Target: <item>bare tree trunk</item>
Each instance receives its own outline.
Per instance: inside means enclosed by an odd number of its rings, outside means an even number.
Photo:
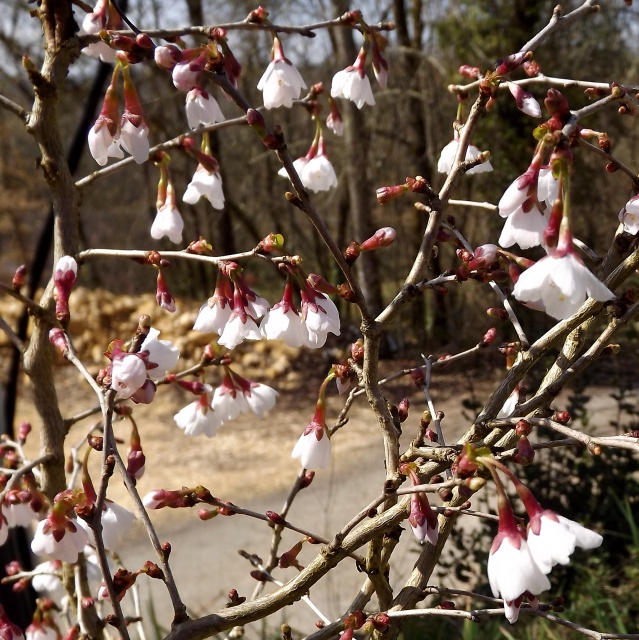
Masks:
[[[364,115],[351,101],[339,103],[344,122],[345,162],[347,173],[348,190],[353,228],[357,240],[362,241],[371,236],[375,230],[371,222],[373,208],[376,204],[368,170],[369,146],[369,137],[365,123]],[[377,256],[373,252],[362,254],[358,259],[358,274],[362,290],[371,311],[376,314],[383,308]],[[353,63],[358,55],[351,29],[337,29],[334,35],[334,43],[336,50],[338,66],[345,67]],[[341,15],[350,9],[348,0],[332,0],[332,9],[336,15]]]

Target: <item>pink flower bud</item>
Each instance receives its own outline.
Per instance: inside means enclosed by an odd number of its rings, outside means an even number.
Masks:
[[[472,79],[476,79],[481,77],[481,71],[478,67],[474,67],[469,65],[461,65],[458,70],[461,76]]]
[[[562,116],[569,112],[569,107],[568,102],[561,92],[553,88],[548,90],[544,103],[549,113],[553,116],[557,115]]]
[[[308,488],[307,487],[311,484],[313,480],[315,475],[315,471],[311,470],[310,470],[305,473],[305,474],[303,478],[301,479],[300,484],[300,489]]]
[[[31,432],[32,428],[31,424],[28,422],[22,422],[18,428],[18,441],[21,445],[25,444],[28,434]]]
[[[413,382],[417,387],[421,389],[425,386],[425,373],[423,369],[418,367],[412,370],[410,375]]]
[[[407,184],[402,185],[390,186],[381,187],[376,190],[376,196],[379,204],[384,204],[404,194],[408,189]]]
[[[16,270],[12,280],[12,288],[18,292],[24,286],[26,282],[26,278],[28,271],[27,265],[20,265]]]
[[[526,91],[519,85],[515,83],[509,82],[508,87],[515,100],[517,106],[519,110],[528,115],[535,118],[540,118],[542,114],[540,106],[536,99],[530,93]]]
[[[505,75],[515,70],[526,60],[532,57],[532,52],[518,52],[507,57],[497,66],[495,73],[498,75]]]
[[[370,251],[386,247],[393,243],[397,232],[391,227],[385,227],[376,231],[372,237],[366,240],[359,246],[361,251]]]
[[[68,352],[69,347],[67,341],[65,334],[63,330],[58,328],[52,328],[49,333],[49,340],[65,357]]]
[[[493,343],[497,336],[497,330],[495,327],[491,327],[484,335],[480,344],[481,347],[486,347]]]
[[[408,411],[410,406],[410,402],[408,398],[403,398],[398,405],[397,410],[398,408],[398,414],[400,422],[404,422],[408,417]]]

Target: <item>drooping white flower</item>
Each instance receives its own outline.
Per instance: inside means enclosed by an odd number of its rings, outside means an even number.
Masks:
[[[535,596],[550,588],[550,582],[533,559],[525,539],[521,533],[517,532],[510,535],[504,535],[498,541],[499,535],[495,539],[489,556],[487,569],[490,586],[495,597],[500,597],[509,602],[513,602],[527,591]]]
[[[210,125],[223,122],[225,118],[216,99],[197,85],[187,93],[185,107],[188,125],[191,129],[195,129],[201,125]]]
[[[54,559],[69,563],[73,563],[77,561],[78,555],[84,548],[88,542],[88,534],[78,523],[74,518],[67,519],[67,525],[61,538],[56,541],[48,518],[38,523],[34,536],[31,543],[31,549],[35,555],[40,555],[49,556]]]
[[[214,437],[219,427],[223,421],[220,413],[210,406],[210,394],[206,393],[201,395],[199,399],[191,403],[179,411],[174,417],[175,422],[179,428],[183,429],[186,435],[191,436],[205,435],[208,437]]]
[[[140,348],[141,352],[148,351],[149,353],[147,360],[148,364],[147,374],[153,380],[159,380],[165,376],[165,374],[176,366],[180,356],[179,349],[171,342],[167,340],[158,340],[160,332],[151,326],[147,335]]]
[[[532,517],[529,524],[527,541],[531,555],[541,570],[545,573],[549,573],[555,564],[568,564],[575,547],[579,546],[585,549],[592,549],[601,545],[603,537],[575,522],[548,510],[542,510]]]
[[[271,308],[264,317],[260,327],[261,334],[268,340],[275,340],[279,339],[285,342],[289,347],[296,348],[306,344],[308,337],[306,326],[302,321],[298,311],[292,306],[284,305],[282,301]]]
[[[258,83],[257,89],[263,92],[263,98],[265,109],[271,109],[281,106],[292,107],[293,101],[299,98],[302,89],[307,86],[296,67],[285,57],[279,38],[273,37],[273,58]]]
[[[549,167],[539,167],[536,158],[527,171],[510,184],[500,200],[498,205],[500,217],[507,218],[498,241],[501,246],[508,247],[516,243],[523,249],[529,248],[543,244],[544,238],[544,231],[548,224],[552,207],[559,193],[559,182],[553,176]]]
[[[143,163],[148,159],[150,147],[148,136],[149,132],[148,127],[144,121],[137,124],[123,116],[120,131],[119,143],[123,149],[133,156],[135,162],[139,164]]]
[[[60,560],[49,560],[41,563],[34,567],[31,583],[34,590],[40,594],[44,593],[50,598],[54,600],[60,600],[66,593],[61,583],[62,573],[62,565]]]
[[[502,247],[509,247],[517,243],[521,249],[527,249],[532,247],[542,245],[544,237],[544,232],[548,224],[550,211],[546,215],[535,208],[525,213],[521,207],[519,207],[507,217],[499,237],[498,242]]]
[[[447,144],[442,150],[438,162],[438,172],[448,174],[450,174],[453,168],[453,164],[459,147],[459,141],[456,136],[452,141]],[[466,172],[468,174],[476,174],[485,172],[489,172],[493,170],[492,165],[488,159],[487,161],[477,165]],[[466,152],[465,161],[473,160],[479,156],[482,152],[475,145],[469,144]]]
[[[325,154],[319,154],[309,160],[303,168],[300,177],[304,186],[314,192],[326,191],[337,186],[338,183],[336,174],[333,166]]]
[[[414,535],[420,543],[427,539],[434,547],[437,543],[438,537],[438,527],[437,516],[431,508],[427,498],[425,494],[411,493],[411,508],[408,520]]]
[[[2,508],[2,512],[6,519],[8,527],[11,528],[20,526],[23,527],[29,527],[33,521],[38,519],[38,514],[34,512],[29,503],[30,502],[5,502]],[[0,532],[0,540],[2,539],[2,535]]]
[[[312,298],[308,296],[307,292],[302,291],[302,316],[307,332],[307,338],[303,344],[312,348],[319,348],[323,347],[326,341],[328,333],[332,333],[338,337],[340,334],[340,322],[338,310],[334,303],[324,294],[314,290],[310,290],[314,293]]]
[[[602,302],[614,298],[614,294],[588,270],[578,257],[572,252],[557,251],[543,258],[521,274],[513,290],[515,297],[523,303],[528,303],[535,308],[541,308],[552,317],[561,320],[572,316],[585,301],[588,296]]]
[[[250,409],[258,418],[262,418],[269,411],[274,407],[278,393],[276,390],[269,386],[261,383],[251,383],[250,391],[244,394],[248,405]]]
[[[336,73],[332,79],[331,92],[332,97],[341,97],[353,101],[359,110],[366,104],[375,105],[375,99],[373,94],[369,78],[364,72],[363,67],[361,70],[354,67],[350,67]]]
[[[305,156],[297,159],[293,161],[293,165],[295,170],[300,177],[301,178],[302,173],[304,169],[309,162],[309,158]],[[285,178],[289,177],[284,166],[278,171],[278,175]]]
[[[166,235],[172,243],[179,244],[182,240],[182,234],[184,227],[184,222],[180,213],[175,204],[169,203],[165,203],[158,210],[150,231],[151,237],[158,240]]]
[[[129,354],[124,353],[114,356],[112,364],[111,383],[111,387],[117,391],[116,398],[121,399],[130,398],[135,392],[143,386],[147,378],[147,373],[146,366],[142,358],[135,354]]]
[[[210,172],[200,165],[199,165],[183,196],[183,202],[190,204],[196,204],[202,196],[206,198],[215,209],[223,209],[225,200],[222,185],[222,180],[220,174],[216,172]]]
[[[210,302],[205,303],[200,309],[196,318],[193,329],[196,331],[204,333],[216,333],[221,334],[229,319],[233,310],[230,304],[222,305],[217,301],[215,301],[211,307]]]
[[[115,134],[112,133],[107,123],[98,119],[88,133],[88,143],[90,152],[95,161],[101,166],[105,166],[110,158],[116,158],[120,159],[124,157],[124,153],[121,148],[119,142],[119,132],[116,128]]]
[[[619,214],[619,221],[623,223],[623,230],[627,233],[635,235],[639,232],[639,196],[635,196],[629,200]]]
[[[296,443],[292,452],[291,457],[295,459],[299,458],[303,468],[307,469],[326,468],[330,466],[331,450],[331,444],[324,425],[314,420],[307,427]]]
[[[258,418],[262,418],[275,404],[278,393],[272,388],[266,385],[248,380],[240,376],[226,366],[222,384],[215,389],[212,405],[224,421],[233,420],[242,413],[253,412]]]
[[[234,309],[222,331],[217,343],[231,350],[245,340],[261,340],[261,334],[255,320],[249,315],[245,313],[244,314],[236,313],[236,309]]]
[[[121,539],[128,534],[136,520],[135,514],[129,510],[108,499],[106,499],[103,509],[102,516],[102,539],[106,549],[115,550]],[[95,541],[93,532],[87,523],[82,520],[76,521],[86,532],[93,545]]]
[[[96,5],[96,10],[86,15],[83,20],[80,32],[81,35],[90,35],[97,34],[101,31],[107,29],[107,10],[102,10]],[[116,59],[116,51],[100,39],[99,41],[89,44],[82,49],[82,53],[91,57],[100,58],[101,61],[107,63],[114,63]]]

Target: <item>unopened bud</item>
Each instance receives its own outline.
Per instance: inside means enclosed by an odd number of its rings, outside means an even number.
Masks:
[[[103,437],[99,436],[95,436],[91,434],[87,434],[87,442],[90,447],[96,451],[103,451]]]
[[[481,76],[481,71],[478,67],[474,67],[466,64],[459,67],[458,72],[464,77],[472,79],[476,79]]]
[[[349,245],[344,252],[344,257],[348,265],[352,265],[360,255],[360,248],[358,244],[353,240]]]
[[[19,291],[25,285],[26,281],[26,277],[28,273],[28,269],[26,265],[20,265],[16,270],[12,280],[12,288],[17,291]]]
[[[310,273],[307,278],[307,282],[311,288],[326,294],[331,295],[337,293],[337,288],[320,275],[314,273]]]
[[[355,302],[356,298],[356,295],[349,285],[345,283],[336,286],[336,291],[339,297],[349,302]]]
[[[82,609],[89,609],[94,607],[95,606],[95,602],[93,598],[91,597],[83,597],[81,600],[81,605]]]
[[[486,310],[486,314],[490,317],[498,319],[502,321],[508,320],[508,312],[504,309],[495,307],[491,307]]]
[[[267,237],[260,241],[257,248],[258,252],[265,254],[273,253],[271,252],[282,249],[284,244],[284,239],[283,235],[274,233],[270,233]]]
[[[451,489],[447,488],[443,489],[439,489],[438,493],[443,502],[449,502],[453,497],[453,493]]]
[[[557,411],[554,415],[554,419],[555,421],[560,423],[561,424],[568,424],[571,420],[571,416],[569,412],[567,411]]]
[[[479,345],[481,347],[486,347],[493,343],[497,336],[497,330],[495,327],[491,327],[484,335]]]
[[[517,442],[516,451],[512,459],[518,464],[525,466],[531,464],[535,456],[535,452],[530,442],[526,436],[521,436]]]
[[[363,341],[360,339],[351,345],[351,355],[352,359],[356,362],[362,362],[364,355],[364,348]]]
[[[19,444],[24,445],[30,432],[31,432],[32,428],[31,424],[28,422],[21,422],[18,428],[18,440]]]
[[[207,521],[212,519],[218,515],[219,509],[215,508],[213,509],[199,509],[197,513],[199,519],[203,521]]]
[[[607,356],[611,355],[615,355],[619,353],[621,349],[619,344],[608,344],[602,351],[602,355]]]
[[[363,251],[370,251],[386,247],[393,243],[396,236],[396,231],[391,227],[385,227],[376,231],[374,235],[360,244],[359,248]]]
[[[457,609],[456,608],[456,604],[452,601],[441,601],[440,604],[436,606],[436,609],[451,610]]]
[[[49,340],[65,357],[68,352],[69,347],[67,341],[65,334],[63,330],[58,328],[52,328],[49,333]]]
[[[532,428],[529,422],[525,419],[521,419],[516,423],[515,431],[518,436],[527,436],[531,434]]]
[[[382,205],[402,195],[409,190],[406,184],[402,184],[404,185],[389,186],[378,188],[376,191],[376,195],[378,203]]]
[[[300,489],[303,489],[308,487],[312,482],[315,475],[315,471],[311,470],[307,471],[303,477],[300,482]]]
[[[265,515],[270,522],[277,525],[284,525],[285,523],[285,519],[279,514],[273,511],[266,511]]]
[[[538,76],[541,71],[541,68],[537,61],[533,60],[529,60],[524,62],[522,66],[526,75],[530,77],[534,77]]]
[[[400,422],[404,422],[408,417],[408,411],[410,406],[410,402],[408,398],[403,398],[400,402],[397,407],[399,420]]]
[[[421,389],[425,387],[425,373],[422,368],[418,367],[419,368],[414,368],[411,372],[411,378],[413,382],[417,387]]]

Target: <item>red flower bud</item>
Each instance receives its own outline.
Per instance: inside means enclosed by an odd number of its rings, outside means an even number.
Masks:
[[[567,411],[557,411],[554,415],[554,420],[562,424],[567,424],[571,421],[571,416],[569,412]]]
[[[285,523],[285,519],[279,514],[273,511],[266,511],[265,515],[266,515],[267,519],[274,524],[279,525],[284,525]]]
[[[12,280],[12,288],[18,292],[24,286],[26,282],[26,278],[28,271],[27,265],[20,265],[16,270]]]
[[[491,327],[484,335],[480,343],[479,347],[486,347],[493,343],[497,336],[497,330],[495,327]]]
[[[425,386],[425,373],[423,369],[418,367],[412,370],[410,375],[413,382],[420,390]]]
[[[535,452],[527,437],[522,435],[517,442],[516,451],[512,459],[518,464],[525,466],[531,464],[534,458]]]
[[[528,436],[532,432],[532,428],[529,422],[524,419],[522,419],[517,422],[515,429],[516,434],[520,436]]]

